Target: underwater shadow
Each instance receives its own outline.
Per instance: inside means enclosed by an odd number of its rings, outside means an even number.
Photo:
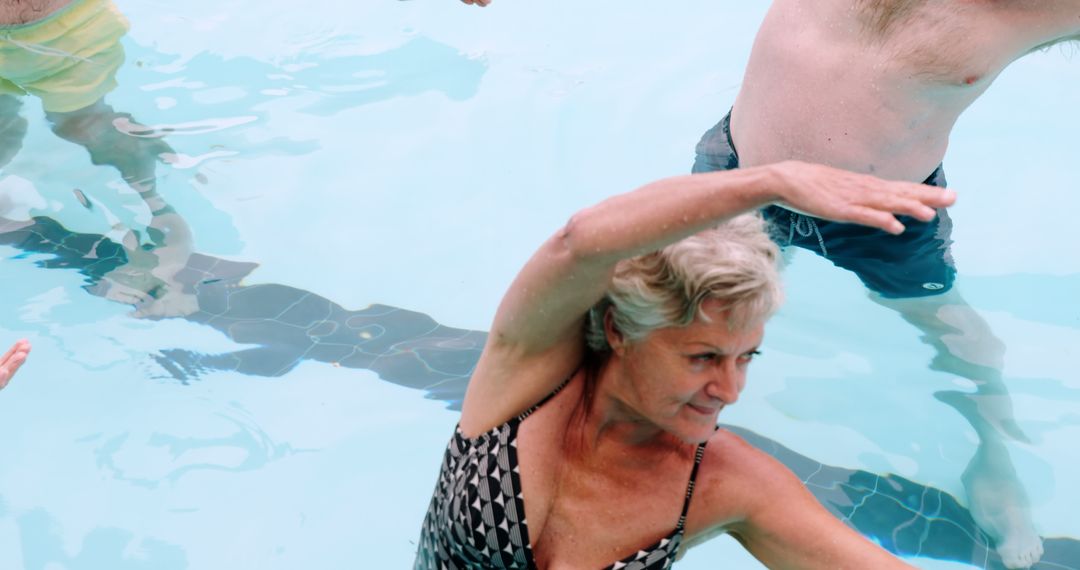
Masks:
[[[214,328],[233,341],[254,347],[224,354],[207,354],[181,349],[165,349],[153,357],[170,377],[186,384],[212,371],[227,371],[262,377],[281,377],[306,359],[339,366],[375,371],[383,380],[427,392],[427,397],[446,402],[451,409],[460,409],[461,397],[487,336],[484,332],[446,327],[425,314],[385,305],[372,305],[362,310],[349,310],[315,293],[281,284],[244,285],[241,281],[259,264],[226,260],[194,252],[173,280],[197,301],[198,309],[180,318]],[[27,221],[0,220],[0,243],[23,251],[19,258],[41,253],[48,257],[33,262],[41,268],[75,269],[86,277],[85,291],[104,298],[109,289],[106,276],[129,263],[129,250],[105,236],[72,232],[51,218],[39,216]]]

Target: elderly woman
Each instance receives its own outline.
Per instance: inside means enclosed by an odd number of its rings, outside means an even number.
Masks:
[[[765,565],[775,568],[910,568],[829,515],[785,467],[732,434],[716,428],[717,413],[737,399],[762,340],[764,323],[781,302],[776,250],[753,211],[772,203],[827,219],[864,224],[899,234],[904,228],[893,213],[928,220],[955,199],[950,190],[889,181],[805,163],[787,162],[761,167],[664,179],[577,213],[531,257],[503,299],[465,397],[460,421],[446,452],[430,509],[423,525],[416,569],[590,568],[667,569],[686,546],[728,531]]]

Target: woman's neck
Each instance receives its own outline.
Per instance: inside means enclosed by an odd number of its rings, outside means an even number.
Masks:
[[[570,422],[568,436],[572,448],[578,448],[584,456],[603,457],[611,452],[618,456],[635,456],[636,461],[659,454],[669,454],[689,446],[638,412],[633,405],[625,378],[611,360],[606,360],[592,374],[592,378],[586,378],[586,384]]]

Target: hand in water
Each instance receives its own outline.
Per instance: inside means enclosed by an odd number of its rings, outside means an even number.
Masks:
[[[25,361],[30,350],[30,345],[28,341],[24,340],[20,340],[13,345],[0,359],[0,389],[6,387],[8,383],[20,367]]]

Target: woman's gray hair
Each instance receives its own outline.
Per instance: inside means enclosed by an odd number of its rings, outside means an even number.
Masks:
[[[766,233],[766,225],[758,213],[739,215],[714,228],[706,230],[654,252],[619,261],[605,297],[590,310],[586,333],[589,350],[601,353],[611,350],[603,327],[606,311],[612,310],[615,328],[630,342],[639,341],[652,331],[660,328],[689,325],[697,317],[708,319],[701,309],[704,300],[715,299],[722,303],[729,329],[743,329],[765,320],[780,307],[783,298],[778,269],[779,250]]]

